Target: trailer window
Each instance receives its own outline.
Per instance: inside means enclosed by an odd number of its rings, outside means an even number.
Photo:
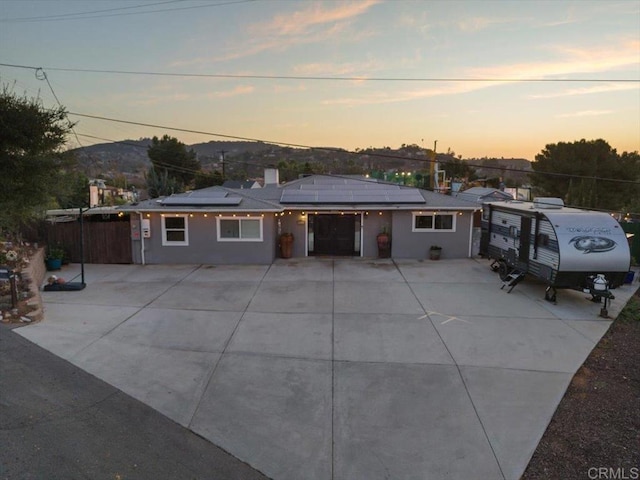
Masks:
[[[413,213],[413,225],[412,232],[428,232],[439,231],[454,232],[456,228],[456,214],[440,213],[430,213],[426,214],[418,213]]]
[[[541,233],[539,234],[538,235],[538,245],[543,246],[548,246],[549,244],[549,236],[546,234]]]

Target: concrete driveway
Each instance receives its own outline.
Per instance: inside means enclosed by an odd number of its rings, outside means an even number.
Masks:
[[[573,375],[611,324],[598,316],[600,307],[590,302],[580,292],[560,291],[557,306],[543,300],[544,285],[526,279],[508,295],[486,260],[406,261],[314,258],[299,260],[280,260],[269,266],[143,266],[87,265],[87,288],[79,292],[43,292],[45,321],[15,331],[154,408],[277,480],[324,479],[517,479],[522,474]],[[609,310],[614,317],[633,292],[631,285],[620,288]],[[74,264],[60,274],[69,280],[79,272]]]

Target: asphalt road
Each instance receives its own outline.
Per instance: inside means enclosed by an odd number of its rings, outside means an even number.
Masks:
[[[66,479],[118,480],[135,479],[226,479],[258,480],[266,477],[221,449],[131,397],[16,334],[2,324],[0,328],[0,479]]]

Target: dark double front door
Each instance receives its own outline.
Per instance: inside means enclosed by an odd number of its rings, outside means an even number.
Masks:
[[[313,222],[314,248],[312,253],[316,255],[354,255],[355,227],[355,215],[325,214],[319,215],[313,215]]]

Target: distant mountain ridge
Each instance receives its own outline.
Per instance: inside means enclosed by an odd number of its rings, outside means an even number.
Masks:
[[[275,166],[281,162],[325,164],[327,172],[342,173],[339,168],[360,164],[367,169],[425,169],[426,152],[421,149],[417,151],[409,150],[404,146],[394,150],[387,147],[369,148],[351,153],[341,149],[299,149],[260,142],[238,141],[210,141],[186,146],[194,150],[204,170],[219,170],[221,166],[221,157],[224,156],[228,174],[234,169],[243,169],[247,179],[260,176],[264,167]],[[151,164],[146,152],[152,141],[149,137],[140,139],[98,144],[72,150],[78,158],[80,169],[91,178],[114,178],[124,175],[130,182],[143,181],[145,173]],[[531,164],[527,159],[499,158],[464,159],[476,167],[476,172],[479,177],[497,177],[503,175],[508,178],[517,178],[522,181],[527,179],[527,172],[532,171]],[[454,155],[438,154],[438,161],[447,161],[448,158],[455,159]]]

